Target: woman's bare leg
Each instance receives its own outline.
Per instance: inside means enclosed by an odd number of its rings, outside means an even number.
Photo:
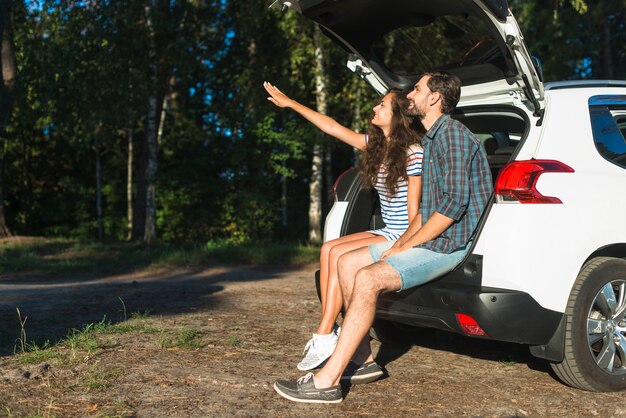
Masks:
[[[385,237],[365,232],[350,235],[356,239],[347,240],[332,246],[328,254],[328,273],[324,288],[326,293],[321,295],[324,300],[322,318],[316,334],[329,334],[332,330],[343,303],[343,298],[337,275],[337,263],[340,256],[350,251],[376,243],[386,241]]]
[[[351,234],[329,241],[325,242],[322,246],[320,253],[320,292],[322,308],[322,312],[325,312],[326,308],[326,303],[327,287],[331,265],[335,270],[335,274],[336,276],[337,260],[332,263],[329,262],[329,254],[334,246],[343,244],[352,241],[370,237],[375,237],[375,235],[367,232],[361,232],[359,233]]]
[[[385,241],[384,237],[365,232],[361,232],[337,239],[324,244],[320,256],[322,263],[320,271],[320,287],[323,310],[322,315],[322,322],[312,337],[307,343],[304,350],[306,354],[302,360],[298,363],[297,368],[303,371],[312,369],[320,365],[333,353],[338,338],[333,332],[336,318],[341,309],[342,303],[342,294],[338,281],[337,272],[338,268],[337,264],[340,255],[356,248],[360,248],[374,242]]]

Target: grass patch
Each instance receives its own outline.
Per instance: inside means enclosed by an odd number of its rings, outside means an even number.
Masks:
[[[500,363],[504,365],[505,366],[509,367],[514,366],[517,364],[517,361],[514,360],[509,358],[510,359],[504,360],[500,360]]]
[[[149,310],[142,311],[144,312],[136,311],[131,313],[131,319],[145,319],[149,317],[150,315]]]
[[[186,349],[197,349],[205,346],[201,339],[202,334],[197,328],[184,328],[178,331],[178,335],[175,337],[163,334],[160,336],[158,344],[159,348],[172,348],[176,347]]]
[[[315,262],[319,259],[319,246],[304,245],[296,243],[255,243],[237,244],[227,240],[213,240],[204,245],[184,245],[160,244],[149,247],[136,243],[117,243],[83,242],[59,238],[55,239],[33,238],[32,239],[0,240],[0,275],[5,274],[25,273],[37,275],[121,274],[152,267],[197,266],[210,263],[261,265],[278,265],[282,266],[299,265]]]
[[[103,348],[101,341],[103,335],[132,333],[143,334],[158,334],[161,330],[148,324],[143,313],[136,319],[114,324],[104,318],[99,322],[86,325],[81,329],[71,329],[67,336],[58,343],[59,347],[63,347],[68,350],[54,348],[48,340],[40,346],[32,341],[22,344],[20,338],[14,348],[14,354],[18,354],[16,361],[22,364],[49,362],[60,364],[71,363],[81,357],[79,353],[91,354]],[[196,348],[200,346],[196,339],[199,335],[199,330],[182,332],[178,339],[174,342],[173,346]],[[22,326],[22,337],[26,337],[24,327]]]
[[[82,380],[81,385],[86,388],[92,390],[103,390],[111,386],[113,382],[113,380],[120,376],[120,373],[115,371],[93,370],[85,375]]]
[[[110,322],[107,322],[105,317],[104,319],[98,323],[92,323],[87,325],[82,329],[72,329],[69,333],[64,343],[70,350],[73,358],[78,351],[85,351],[89,353],[92,353],[101,348],[100,342],[98,341],[97,334],[107,332],[111,326]]]
[[[199,348],[202,346],[202,342],[200,340],[201,334],[199,330],[195,328],[190,328],[188,329],[184,329],[180,331],[177,342],[177,346],[181,348],[185,348],[192,349]]]
[[[222,263],[231,264],[257,264],[266,265],[270,264],[287,265],[295,265],[311,263],[318,261],[320,248],[319,246],[304,245],[300,244],[279,243],[257,244],[259,243],[239,244],[235,244],[228,241],[209,241],[206,246],[207,254],[209,258]]]
[[[228,345],[233,346],[238,346],[242,343],[236,335],[230,335],[227,340]]]
[[[31,345],[28,352],[23,353],[22,355],[18,357],[17,362],[21,364],[34,364],[46,362],[54,362],[61,363],[61,357],[58,353],[51,349],[49,344],[47,341],[41,348],[35,345]]]
[[[110,327],[106,329],[103,333],[108,334],[122,334],[137,333],[154,334],[160,332],[159,329],[140,322],[131,321],[129,322],[123,322],[111,325]]]

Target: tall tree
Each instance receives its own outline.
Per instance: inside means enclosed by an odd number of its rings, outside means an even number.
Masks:
[[[322,195],[324,151],[323,142],[320,140],[313,145],[311,174],[309,186],[310,195],[309,216],[309,241],[316,243],[322,242]],[[324,51],[321,30],[315,25],[313,38],[314,46],[315,91],[317,111],[323,114],[327,114],[328,108],[328,100],[327,81],[328,75],[325,68]],[[320,139],[323,139],[324,135],[320,133]]]
[[[13,42],[13,0],[3,0],[0,4],[0,32],[1,36],[0,51],[0,62],[2,82],[0,93],[0,237],[5,237],[11,235],[6,223],[4,208],[3,182],[4,163],[4,157],[5,141],[7,141],[7,126],[11,117],[13,106],[17,69],[16,71],[15,52]]]
[[[143,217],[137,216],[139,227],[143,222],[143,243],[152,244],[157,240],[157,175],[160,137],[163,131],[164,103],[168,87],[168,81],[172,76],[172,62],[178,39],[185,27],[187,12],[187,1],[149,0],[145,8],[145,28],[147,35],[148,67],[149,81],[149,96],[147,102],[146,126],[142,154],[142,170],[139,178],[145,185],[145,196],[143,187],[138,188],[138,198],[145,202],[145,213]],[[144,211],[137,209],[136,214]]]
[[[166,78],[164,64],[164,48],[160,41],[164,40],[161,36],[157,37],[157,30],[155,26],[159,23],[163,25],[169,11],[169,1],[165,4],[156,0],[151,0],[146,9],[146,27],[148,31],[149,46],[148,44],[151,87],[151,91],[148,101],[148,108],[145,145],[146,149],[146,161],[145,170],[146,192],[145,198],[146,204],[146,211],[143,241],[148,244],[152,244],[156,239],[156,183],[158,148],[158,129],[162,112],[164,96],[164,82]]]

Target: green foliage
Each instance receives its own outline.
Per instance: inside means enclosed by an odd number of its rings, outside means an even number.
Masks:
[[[266,144],[272,148],[269,158],[268,165],[273,173],[290,178],[296,177],[298,173],[294,169],[289,167],[288,163],[290,159],[299,160],[304,159],[306,142],[311,140],[311,129],[305,129],[293,120],[287,121],[282,129],[276,129],[275,114],[268,114],[258,123],[255,132],[261,143]]]
[[[248,243],[254,241],[268,241],[272,236],[272,234],[279,220],[277,207],[274,203],[269,201],[262,195],[256,193],[241,192],[231,194],[226,197],[222,210],[222,219],[224,235],[223,237],[236,244]]]
[[[307,238],[308,183],[312,145],[319,140],[333,153],[328,183],[355,162],[354,150],[334,140],[316,135],[316,129],[293,112],[276,108],[267,102],[261,82],[270,81],[307,106],[315,106],[314,25],[300,14],[267,9],[268,1],[176,0],[162,3],[155,16],[159,63],[169,77],[161,88],[168,97],[159,152],[156,190],[158,238],[169,243],[190,245],[226,239],[231,242],[302,240]],[[35,8],[15,1],[15,45],[18,73],[13,112],[4,142],[3,195],[8,226],[16,234],[89,240],[99,235],[96,207],[96,160],[100,162],[102,225],[105,240],[123,241],[127,236],[127,169],[129,140],[133,140],[132,197],[137,198],[146,127],[148,99],[153,89],[149,75],[155,59],[150,53],[151,37],[146,23],[145,2],[80,2],[41,0]],[[510,0],[510,7],[519,19],[530,51],[542,60],[546,80],[581,78],[626,78],[626,16],[624,0],[556,0],[548,5],[538,0]],[[377,93],[345,68],[346,52],[324,37],[323,43],[328,90],[328,113],[344,125],[363,132]],[[56,271],[97,268],[89,258],[62,258],[43,263],[36,254],[21,251],[1,259],[0,272],[21,271],[31,266]],[[442,45],[435,51],[422,51],[425,58],[448,52],[450,45]],[[433,32],[433,40],[442,43],[442,33]],[[134,257],[144,260],[150,258],[138,250]]]
[[[625,23],[626,19],[626,0],[559,0],[546,7],[545,2],[537,0],[510,0],[510,6],[520,25],[530,52],[542,60],[544,77],[546,81],[569,79],[592,78],[600,79],[607,78],[621,79],[626,78],[626,51],[623,47],[626,41]]]
[[[567,0],[571,6],[576,12],[580,14],[584,14],[586,13],[588,9],[587,2],[586,0]],[[554,20],[558,20],[558,8],[554,8]],[[563,6],[566,1],[566,0],[559,0],[558,5],[559,7],[563,7]]]

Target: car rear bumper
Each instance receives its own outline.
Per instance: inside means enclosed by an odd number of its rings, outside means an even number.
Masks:
[[[463,314],[471,316],[486,333],[483,338],[534,345],[546,345],[558,330],[564,314],[541,307],[528,293],[504,289],[483,287],[480,283],[482,256],[470,255],[459,268],[443,277],[419,287],[396,293],[388,293],[381,296],[377,308],[377,317],[408,325],[434,328],[468,335],[461,326],[456,315]]]

